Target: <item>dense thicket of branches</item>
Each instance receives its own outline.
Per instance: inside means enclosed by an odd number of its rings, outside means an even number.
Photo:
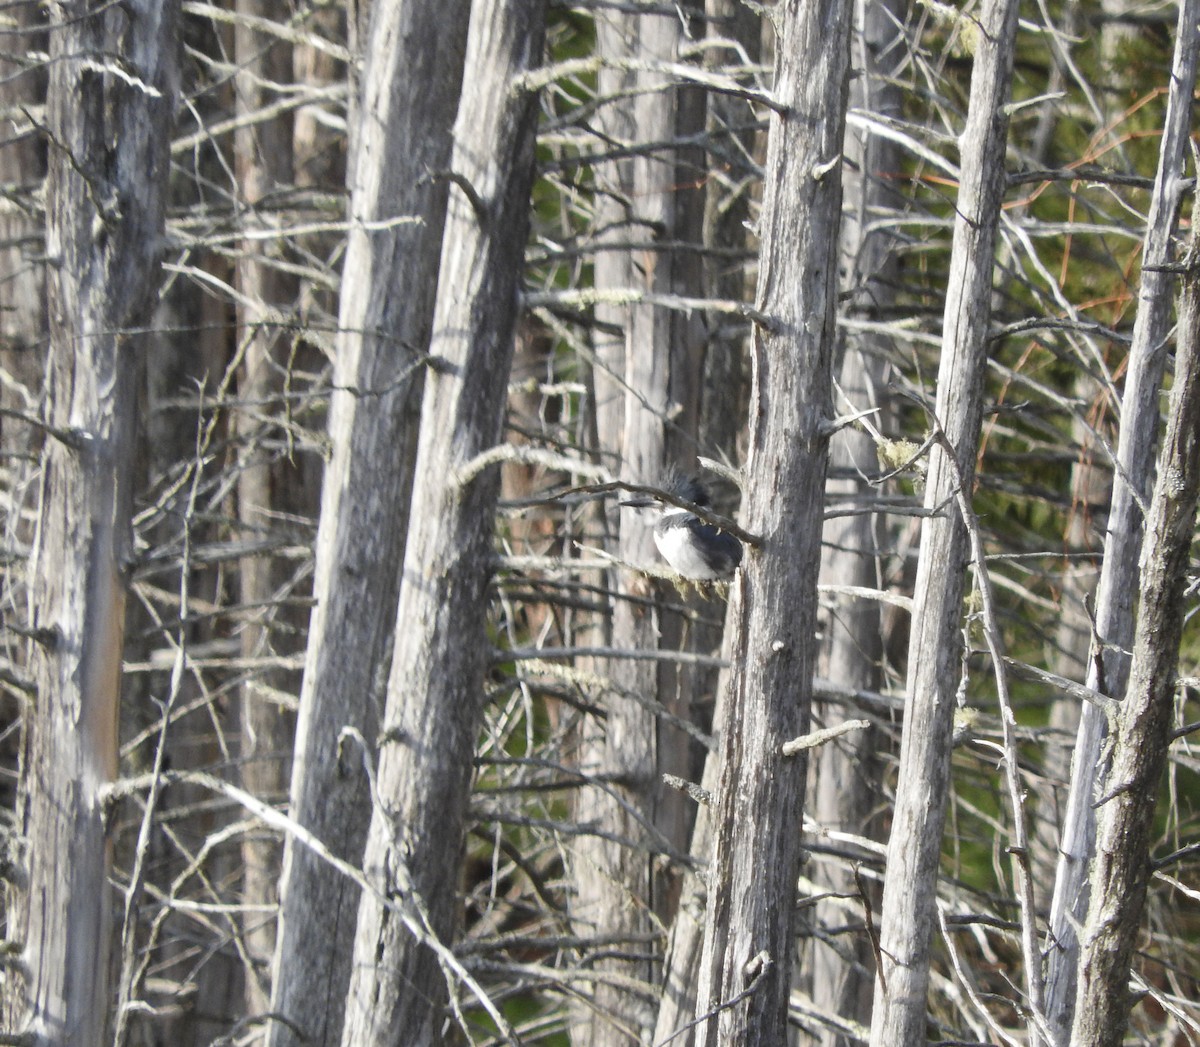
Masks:
[[[1198,46],[1195,6],[1124,3],[934,4],[625,0],[186,3],[174,31],[143,3],[10,4],[0,46],[0,504],[3,522],[0,738],[5,896],[0,1043],[37,1044],[503,1042],[591,1045],[777,1042],[785,1018],[797,1043],[1200,1044],[1200,814],[1194,564],[1196,251],[1183,251],[1197,174],[1188,142]],[[625,485],[654,486],[669,465],[705,475],[717,511],[754,531],[732,586],[690,586],[664,567],[645,520],[618,505]],[[520,135],[537,108],[532,186]],[[830,69],[794,65],[804,41]]]

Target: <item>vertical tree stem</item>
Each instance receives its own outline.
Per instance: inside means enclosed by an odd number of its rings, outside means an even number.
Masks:
[[[875,1047],[924,1043],[931,935],[936,925],[936,893],[949,781],[952,725],[960,668],[963,581],[970,545],[961,514],[944,512],[927,520],[922,532],[910,643],[906,704],[895,809],[886,868],[880,930],[882,965],[876,984],[870,1044]],[[988,0],[969,22],[976,31],[970,102],[961,152],[960,182],[944,319],[936,412],[952,451],[938,444],[931,449],[925,504],[931,511],[944,506],[958,485],[969,492],[973,483],[981,419],[996,230],[1003,193],[1008,102],[1018,6],[1015,0]],[[946,459],[953,452],[956,468]]]

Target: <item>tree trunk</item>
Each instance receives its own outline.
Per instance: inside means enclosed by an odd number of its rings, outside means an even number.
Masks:
[[[894,234],[871,229],[872,217],[895,207],[896,195],[889,176],[900,169],[900,152],[896,144],[865,129],[846,131],[847,172],[842,236],[843,286],[851,316],[870,320],[887,314],[900,278]],[[848,923],[846,906],[833,900],[818,903],[810,909],[816,932],[812,948],[811,997],[816,1012],[868,1022],[870,1017],[872,952],[866,933],[833,936]],[[877,804],[879,731],[856,731],[821,747],[814,756],[812,818],[824,829],[863,834]],[[831,596],[824,617],[821,675],[847,688],[878,691],[882,680],[883,635],[880,603],[855,596]],[[851,106],[877,117],[898,118],[903,94],[890,73],[894,58],[882,69],[902,18],[898,3],[881,0],[856,0],[856,29],[852,44],[860,72],[851,85]],[[881,521],[871,513],[832,518],[823,530],[821,581],[825,584],[873,589],[879,587]],[[885,407],[882,398],[888,382],[888,346],[884,337],[860,332],[846,332],[839,384],[849,401],[837,403],[837,413]],[[828,482],[825,496],[851,502],[868,499],[872,489],[865,479],[878,469],[875,442],[867,432],[852,426],[837,433],[830,444],[830,467],[837,472]],[[809,876],[836,898],[854,897],[859,888],[845,859],[815,861]],[[833,726],[851,714],[844,701],[824,701],[813,706],[817,727]],[[826,1026],[812,1041],[827,1047],[849,1047],[849,1041]]]
[[[646,945],[648,886],[642,876],[633,884],[612,867],[620,860],[620,848],[598,835],[581,835],[571,852],[569,874],[573,889],[570,905],[572,923],[579,935],[620,942],[626,953]],[[624,410],[625,329],[627,309],[598,302],[595,311],[591,389],[596,421],[595,452],[597,460],[619,463]],[[631,160],[619,156],[595,167],[597,247],[593,277],[596,288],[618,288],[631,286],[630,252],[617,246],[633,237],[624,211],[631,196]],[[596,980],[587,999],[574,1003],[570,1032],[572,1047],[601,1047],[609,1036],[622,1044],[636,1043],[639,1000],[632,995],[625,1007],[621,993]],[[630,103],[620,96],[631,89],[634,74],[605,63],[597,73],[597,99],[618,98],[601,106],[595,116],[603,141],[621,144],[635,139]],[[595,19],[595,53],[612,58],[630,56],[637,16],[615,10],[597,12]],[[578,763],[580,773],[599,779],[607,772],[606,717],[584,716],[579,727]],[[572,817],[580,826],[599,828],[611,820],[611,807],[622,813],[599,782],[584,786],[575,796]],[[627,714],[617,706],[614,724],[619,731],[624,721],[633,746],[625,762],[643,764],[640,775],[644,785],[653,718],[631,703]],[[611,614],[580,617],[575,638],[586,637],[596,646],[611,646],[615,626]],[[610,519],[598,505],[587,515],[589,532],[603,534],[609,547],[619,546],[619,521]],[[614,592],[616,570],[589,578],[590,583]],[[627,974],[632,964],[619,959],[600,960],[602,974],[615,969]],[[609,671],[605,662],[582,660],[580,669],[601,675]],[[615,1021],[631,1031],[623,1039]]]
[[[756,309],[767,318],[754,334],[749,449],[742,514],[746,528],[762,536],[762,546],[750,551],[735,583],[729,616],[732,657],[709,883],[709,903],[699,981],[697,1044],[778,1045],[786,1042],[794,918],[794,895],[801,854],[799,826],[805,793],[806,759],[782,754],[783,743],[806,732],[816,658],[817,582],[833,355],[836,342],[837,250],[841,203],[841,164],[849,65],[850,2],[790,3],[780,6],[774,96],[782,109],[772,111],[761,226],[762,244]]]
[[[278,400],[288,362],[288,349],[277,317],[295,307],[295,281],[272,264],[270,248],[253,239],[243,242],[235,270],[240,300],[237,319],[238,397],[242,405],[233,416],[238,442],[237,514],[243,539],[253,540],[268,533],[280,515],[299,512],[300,482],[287,480],[288,461],[280,462],[268,443],[274,412],[284,409]],[[235,134],[235,171],[246,216],[256,229],[270,225],[275,195],[292,186],[291,118],[254,119],[275,95],[270,85],[289,82],[292,64],[290,47],[240,20],[235,24],[236,112],[245,122]],[[268,803],[276,803],[287,793],[287,758],[292,742],[291,721],[272,694],[287,689],[284,680],[253,675],[240,688],[241,746],[240,775],[244,789]],[[259,831],[246,834],[242,841],[242,899],[249,909],[243,919],[243,935],[250,968],[245,973],[245,1010],[250,1016],[267,1011],[270,997],[269,966],[274,947],[275,921],[264,916],[262,906],[275,906],[281,845],[271,833]],[[258,552],[241,559],[237,576],[244,619],[239,636],[243,656],[251,658],[273,654],[277,639],[272,620],[285,612],[278,606],[278,591],[284,582],[269,552]],[[238,0],[238,15],[266,21],[285,15],[277,0]]]
[[[1141,925],[1141,916],[1152,867],[1150,848],[1154,837],[1157,800],[1172,733],[1179,653],[1200,480],[1200,260],[1194,239],[1187,258],[1167,427],[1141,556],[1142,578],[1129,687],[1114,724],[1112,765],[1104,783],[1097,816],[1096,852],[1089,909],[1080,950],[1079,983],[1070,1042],[1073,1047],[1121,1047],[1132,1001],[1128,988],[1131,960]],[[1181,4],[1180,45],[1195,26],[1194,10],[1182,21],[1191,4]]]
[[[1003,195],[1007,113],[1017,15],[1016,0],[987,0],[980,11],[967,120],[962,140],[960,174],[937,387],[936,422],[944,432],[957,467],[946,461],[947,449],[937,444],[931,450],[924,505],[941,513],[925,522],[921,539],[908,660],[907,699],[901,744],[899,778],[885,873],[879,946],[883,968],[877,972],[870,1043],[875,1047],[924,1043],[931,940],[936,923],[937,883],[949,783],[953,715],[960,674],[962,599],[969,547],[966,526],[950,500],[959,483],[968,499],[973,485],[983,403],[995,235]]]
[[[590,1047],[622,1047],[648,1038],[654,1021],[655,914],[663,905],[651,856],[621,841],[649,839],[646,826],[658,822],[661,793],[659,729],[655,713],[627,695],[657,695],[668,674],[650,661],[615,658],[601,669],[614,686],[606,695],[604,720],[588,720],[580,754],[581,770],[605,783],[591,786],[580,795],[575,817],[597,833],[579,840],[573,872],[578,885],[572,914],[587,932],[620,943],[595,964],[601,974],[582,1020],[573,1030],[573,1043]],[[633,157],[606,164],[598,175],[606,192],[597,217],[605,247],[596,257],[596,288],[666,294],[678,290],[676,241],[681,239],[676,150],[679,87],[653,66],[676,61],[682,35],[679,16],[605,13],[597,21],[597,50],[604,58],[629,60],[646,67],[635,73],[607,69],[599,82],[605,135],[611,143],[646,143]],[[696,391],[680,388],[699,367],[682,362],[689,348],[681,315],[659,305],[639,304],[598,306],[596,390],[598,441],[602,453],[618,463],[622,478],[654,483],[667,458],[670,405],[681,406],[680,426],[694,428]],[[645,604],[655,589],[645,577],[624,567],[616,571],[610,645],[617,650],[652,650],[680,631],[660,607]],[[616,552],[623,564],[653,564],[658,558],[650,528],[630,510],[622,511]]]
[[[723,176],[705,179],[703,294],[725,301],[742,301],[747,293],[746,261],[730,259],[736,247],[748,252],[751,185],[758,181],[753,160],[758,136],[755,109],[744,99],[713,92],[707,96],[708,171],[719,170]],[[711,315],[701,374],[697,423],[697,445],[706,451],[736,462],[736,447],[746,413],[748,326],[731,323],[727,313]],[[670,923],[653,1041],[656,1045],[673,1036],[672,1047],[690,1047],[694,1033],[681,1031],[695,1015],[697,980],[704,930],[706,892],[702,870],[684,873]],[[706,66],[722,70],[726,62],[744,53],[752,62],[759,58],[762,27],[760,16],[735,0],[705,0],[708,36],[735,44],[706,52]],[[689,676],[696,689],[689,712],[695,717],[700,704],[696,696],[716,695],[711,714],[701,720],[719,737],[723,720],[719,698],[726,684],[720,673],[694,667]],[[711,847],[712,809],[703,805],[695,812],[688,851],[701,865],[707,861]],[[713,750],[703,759],[702,788],[716,792],[719,758]],[[695,621],[690,630],[698,650],[715,648],[716,631]],[[722,656],[728,658],[728,644],[723,643]]]
[[[433,365],[426,381],[408,544],[378,768],[378,784],[363,869],[376,889],[361,900],[343,1040],[345,1047],[394,1044],[400,1030],[407,1045],[441,1043],[447,973],[428,941],[452,939],[458,918],[457,872],[461,863],[467,799],[489,650],[485,627],[499,472],[471,473],[473,458],[492,447],[501,435],[530,208],[537,112],[537,95],[516,81],[542,58],[545,0],[475,0],[471,14],[464,83],[450,168],[457,187],[451,197],[440,268],[441,280],[430,350]]]
[[[54,6],[46,124],[51,142],[47,196],[48,311],[50,318],[49,380],[39,522],[32,567],[31,619],[36,640],[31,656],[39,697],[29,706],[19,813],[28,862],[22,887],[10,901],[10,937],[23,943],[23,979],[11,979],[6,990],[7,1028],[28,1028],[32,1043],[89,1047],[104,1042],[110,1002],[113,926],[104,792],[117,772],[117,727],[127,572],[132,558],[130,518],[138,350],[153,307],[162,235],[171,123],[177,80],[177,4],[135,0],[99,15],[80,2]]]
[[[1087,686],[1118,698],[1124,694],[1129,672],[1129,650],[1134,638],[1133,598],[1137,592],[1142,529],[1142,505],[1148,497],[1159,419],[1159,396],[1167,357],[1162,347],[1170,327],[1173,275],[1162,267],[1172,259],[1172,241],[1182,189],[1180,178],[1190,126],[1191,103],[1197,74],[1197,2],[1185,0],[1180,4],[1166,118],[1145,241],[1140,290],[1122,402],[1116,473],[1095,611],[1095,631],[1104,647],[1091,651]],[[1089,869],[1095,848],[1097,783],[1103,780],[1102,754],[1106,728],[1103,714],[1090,702],[1081,710],[1050,916],[1046,1011],[1056,1047],[1065,1047],[1072,1024],[1080,958],[1077,931],[1088,911]]]
[[[341,732],[350,727],[373,750],[390,653],[408,519],[425,350],[429,341],[446,203],[446,182],[432,175],[447,169],[462,75],[469,4],[464,0],[378,0],[373,4],[359,112],[364,118],[352,136],[350,230],[344,267],[329,427],[332,455],[326,471],[317,544],[314,595],[298,721],[290,801],[292,816],[347,862],[361,862],[372,802],[357,741]],[[316,1045],[340,1043],[360,891],[302,847],[289,842],[285,850],[272,1005]],[[289,1025],[272,1025],[271,1047],[288,1047],[299,1042]]]

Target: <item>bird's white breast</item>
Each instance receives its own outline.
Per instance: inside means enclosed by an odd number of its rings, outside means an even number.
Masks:
[[[682,527],[674,527],[656,531],[654,536],[656,545],[664,559],[681,575],[687,578],[704,581],[716,579],[720,577],[695,549],[691,542],[687,529]]]

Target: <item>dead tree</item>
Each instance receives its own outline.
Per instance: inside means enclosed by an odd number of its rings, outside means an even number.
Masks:
[[[894,302],[899,270],[895,233],[873,227],[879,216],[896,208],[897,195],[890,179],[900,167],[901,149],[871,128],[847,128],[845,198],[842,237],[843,293],[851,299],[846,311],[855,319],[876,320]],[[861,879],[847,860],[816,858],[807,873],[817,886],[835,896],[810,909],[815,932],[811,948],[812,1007],[817,1014],[868,1022],[870,1013],[873,961],[868,934],[843,931],[856,920],[861,904],[845,904],[860,891]],[[877,803],[879,730],[854,731],[821,747],[813,756],[811,812],[820,829],[863,833]],[[821,676],[844,687],[878,691],[883,680],[883,618],[880,604],[856,594],[824,597]],[[858,74],[851,83],[850,106],[871,118],[893,118],[901,112],[903,93],[889,73],[898,63],[894,52],[902,13],[898,4],[884,0],[858,0],[850,54]],[[879,584],[882,523],[877,514],[858,513],[828,519],[823,533],[822,584],[872,590]],[[871,333],[844,331],[838,383],[846,398],[836,401],[838,413],[877,408],[872,427],[878,433],[889,413],[884,398],[890,363],[886,337]],[[867,430],[848,426],[831,440],[827,498],[851,503],[869,497],[872,489],[865,479],[878,469],[876,442]],[[852,713],[843,699],[815,704],[814,719],[818,728],[832,726]],[[813,1041],[827,1047],[848,1047],[849,1041],[827,1025]]]
[[[453,115],[459,99],[469,6],[465,1],[404,3],[380,0],[372,5],[360,98],[353,108],[350,169],[349,236],[343,271],[329,425],[332,454],[325,475],[316,553],[314,598],[299,711],[290,799],[292,816],[347,862],[361,861],[372,802],[353,731],[373,748],[385,683],[404,552],[420,402],[444,222]],[[285,852],[272,1004],[314,1044],[339,1043],[359,901],[359,890],[303,848],[289,842]],[[293,1029],[281,1022],[272,1026],[273,1047],[295,1044]]]
[[[1096,850],[1087,919],[1081,938],[1078,988],[1070,1040],[1071,1047],[1121,1047],[1133,1001],[1129,989],[1130,963],[1141,927],[1141,914],[1153,866],[1151,852],[1158,795],[1172,733],[1180,643],[1185,619],[1183,596],[1188,583],[1200,480],[1200,262],[1194,242],[1187,258],[1168,420],[1141,554],[1142,575],[1129,685],[1113,724],[1112,761],[1098,800]],[[1180,25],[1194,31],[1194,20]],[[1191,5],[1183,4],[1180,18]]]
[[[1189,0],[1180,4],[1166,118],[1146,234],[1138,309],[1128,358],[1112,497],[1095,610],[1096,639],[1089,657],[1087,686],[1116,698],[1123,694],[1129,677],[1129,650],[1134,638],[1134,597],[1137,592],[1144,505],[1148,497],[1159,422],[1159,397],[1166,361],[1163,344],[1170,327],[1174,277],[1168,265],[1173,256],[1173,238],[1182,191],[1181,173],[1189,132],[1193,93],[1197,72],[1197,4]],[[1046,1011],[1057,1047],[1067,1044],[1076,992],[1080,947],[1076,930],[1088,911],[1088,872],[1095,846],[1097,784],[1102,778],[1102,752],[1107,726],[1101,710],[1089,703],[1081,710],[1050,915]]]
[[[1015,0],[988,0],[979,11],[967,122],[962,139],[959,189],[942,334],[942,348],[933,421],[946,438],[931,450],[924,506],[936,513],[923,524],[908,659],[907,697],[900,755],[900,772],[886,865],[871,1035],[872,1047],[920,1043],[925,1037],[931,937],[937,922],[937,885],[949,782],[953,714],[961,669],[961,616],[969,542],[966,524],[951,502],[956,488],[969,497],[973,481],[982,414],[995,237],[1003,194],[1008,102],[1017,16]]]
[[[708,875],[708,908],[699,980],[697,1044],[778,1044],[786,1042],[794,922],[793,901],[801,854],[797,825],[804,803],[806,758],[785,755],[783,745],[807,730],[816,653],[817,585],[825,471],[831,413],[831,369],[836,341],[837,255],[842,196],[841,163],[847,96],[852,3],[835,0],[811,4],[793,0],[775,9],[779,29],[761,227],[762,242],[752,354],[754,380],[750,405],[750,437],[742,515],[744,527],[761,536],[761,546],[750,551],[734,586],[729,616],[731,662],[712,853]]]
[[[751,99],[710,91],[706,104],[708,156],[703,229],[704,296],[723,301],[741,301],[754,291],[745,264],[730,257],[737,250],[750,259],[751,194],[759,179],[754,159],[759,132],[757,111]],[[670,923],[653,1043],[675,1036],[671,1044],[688,1047],[692,1033],[679,1033],[695,1015],[698,969],[704,933],[704,898],[703,866],[711,847],[711,809],[701,804],[695,815],[688,849],[698,865],[684,873]],[[744,427],[749,379],[746,348],[749,338],[748,324],[732,322],[728,313],[715,312],[709,317],[697,411],[697,445],[705,452],[736,461],[737,440]],[[728,75],[730,64],[757,63],[761,53],[762,17],[736,0],[706,0],[707,36],[711,46],[705,53],[705,68]],[[686,715],[697,715],[703,695],[714,694],[712,714],[699,720],[720,736],[723,682],[715,669],[693,671],[685,680],[694,690]],[[718,648],[720,632],[700,621],[690,623],[690,636],[697,649]],[[705,761],[701,785],[711,793],[716,787],[718,767],[717,752],[710,751]],[[748,69],[738,79],[753,87],[756,79]]]
[[[663,915],[662,879],[646,849],[628,845],[656,838],[647,828],[663,821],[665,809],[658,774],[675,739],[639,697],[658,694],[670,671],[651,662],[618,657],[599,664],[612,689],[605,696],[604,717],[584,720],[579,763],[594,783],[580,793],[575,816],[594,833],[579,840],[572,869],[578,886],[572,908],[582,930],[623,944],[596,964],[601,975],[572,1035],[576,1047],[616,1047],[646,1034],[653,1022],[655,914]],[[604,293],[638,297],[679,292],[681,253],[675,245],[686,237],[677,169],[681,87],[670,71],[685,36],[675,13],[606,11],[597,15],[597,49],[604,63],[598,80],[601,130],[607,144],[616,144],[616,157],[598,166],[596,286]],[[696,389],[684,389],[699,368],[685,359],[690,344],[683,315],[656,303],[637,302],[598,305],[594,377],[599,451],[628,480],[654,483],[668,458],[672,404],[680,407],[678,425],[694,428]],[[678,635],[678,617],[646,601],[655,594],[653,583],[627,566],[614,571],[610,645],[619,651],[654,649]],[[617,525],[616,553],[622,565],[644,565],[657,560],[651,530],[631,511],[625,510]],[[681,848],[687,832],[665,824],[660,840],[673,835]]]
[[[519,79],[542,59],[544,0],[477,0],[472,8],[463,87],[449,168],[445,175],[454,185],[446,225],[422,416],[411,516],[388,697],[381,724],[377,787],[363,863],[373,890],[362,895],[343,1035],[344,1047],[393,1044],[400,1029],[409,1045],[441,1043],[447,986],[456,1014],[459,1009],[457,975],[446,946],[458,924],[457,870],[461,864],[468,794],[489,649],[486,639],[486,592],[494,564],[493,533],[499,473],[476,460],[500,440],[518,306],[519,280],[529,222],[538,95]],[[505,1027],[499,1012],[491,1008],[492,1018]]]
[[[277,514],[301,512],[305,491],[263,436],[269,432],[288,369],[288,347],[280,317],[290,311],[295,299],[295,281],[284,273],[258,239],[244,242],[235,267],[239,300],[237,333],[238,397],[244,404],[232,418],[239,437],[237,513],[244,541],[266,534]],[[238,0],[239,19],[233,32],[237,65],[235,110],[243,121],[235,136],[235,166],[239,196],[253,233],[267,232],[278,197],[293,181],[290,113],[263,120],[257,118],[279,84],[291,80],[292,48],[254,26],[286,15],[274,0]],[[283,673],[265,680],[254,674],[241,686],[241,779],[248,792],[274,802],[288,791],[288,759],[293,739],[292,719],[263,685],[283,691]],[[243,933],[250,964],[246,972],[245,1009],[252,1015],[269,1009],[269,967],[275,940],[275,920],[264,917],[262,907],[276,904],[280,844],[270,833],[261,830],[247,834],[242,843],[243,898],[248,907]],[[239,634],[245,657],[264,656],[277,645],[271,619],[282,614],[277,593],[287,585],[272,556],[257,550],[244,557],[238,569],[239,596],[246,618]]]
[[[117,728],[127,577],[132,565],[131,518],[137,368],[158,283],[172,118],[178,78],[178,3],[138,0],[97,13],[88,3],[61,3],[52,9],[46,127],[49,156],[47,207],[49,366],[39,520],[31,569],[31,657],[38,697],[28,706],[19,809],[26,867],[9,903],[11,937],[22,945],[21,976],[8,981],[5,1006],[9,1029],[27,1029],[32,1043],[86,1047],[103,1042],[111,1014],[109,980],[113,956],[106,789],[117,773]]]

